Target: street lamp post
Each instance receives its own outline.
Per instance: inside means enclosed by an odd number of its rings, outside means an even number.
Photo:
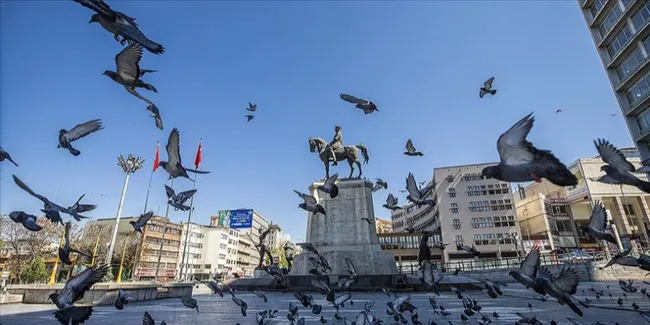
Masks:
[[[114,227],[113,232],[109,246],[109,249],[106,258],[106,263],[111,266],[111,261],[117,234],[121,213],[130,175],[140,169],[144,163],[144,159],[141,157],[134,157],[133,155],[129,154],[126,160],[124,158],[122,154],[118,158],[118,165],[122,168],[126,175],[118,208]]]

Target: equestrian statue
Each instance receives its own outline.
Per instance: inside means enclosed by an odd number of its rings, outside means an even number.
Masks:
[[[359,157],[359,150],[363,157],[364,163],[368,164],[369,158],[367,149],[364,144],[350,145],[343,145],[343,139],[340,126],[336,126],[333,140],[329,143],[319,137],[309,138],[310,152],[317,152],[321,160],[324,164],[326,173],[325,178],[329,178],[329,174],[330,162],[333,162],[333,166],[337,166],[339,161],[347,160],[350,167],[350,173],[348,178],[352,178],[354,170],[354,166],[355,162],[359,170],[359,174],[357,178],[361,178],[362,174],[362,169]]]

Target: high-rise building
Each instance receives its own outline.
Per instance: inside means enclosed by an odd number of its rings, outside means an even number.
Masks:
[[[407,201],[406,203],[401,209],[391,211],[392,232],[397,233],[406,232],[409,228],[415,231],[438,231],[440,226],[438,215],[438,209],[437,205],[432,206],[428,205],[424,205],[419,207]],[[435,202],[438,196],[437,188],[434,188],[429,194]],[[433,180],[430,180],[426,186],[432,185]]]
[[[650,0],[580,0],[578,1],[602,62],[611,84],[632,138],[641,155],[645,159],[650,158],[650,64],[650,27]]]
[[[228,249],[229,242],[237,241],[239,235],[234,232],[222,227],[213,227],[200,225],[193,223],[183,223],[183,241],[181,244],[181,262],[178,267],[180,276],[179,277],[185,280],[205,280],[211,278],[217,274],[227,274],[233,270],[227,263],[229,258],[235,260],[237,251]],[[186,234],[188,244],[187,250],[184,245]]]
[[[449,244],[444,251],[445,261],[474,259],[467,253],[456,248],[461,245],[474,246],[481,252],[481,258],[516,257],[519,246],[520,233],[516,217],[513,194],[510,184],[482,175],[482,169],[488,166],[496,165],[496,163],[479,164],[434,168],[434,180],[437,185],[435,192],[437,197],[436,201],[439,213],[440,230],[443,242]]]

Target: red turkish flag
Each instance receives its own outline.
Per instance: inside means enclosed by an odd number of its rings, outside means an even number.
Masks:
[[[199,145],[194,163],[196,169],[198,170],[199,168],[199,166],[202,160],[202,140],[201,138]]]
[[[160,151],[159,142],[157,143],[157,147],[155,155],[154,163],[153,167],[153,171],[156,171],[159,166],[159,155]]]

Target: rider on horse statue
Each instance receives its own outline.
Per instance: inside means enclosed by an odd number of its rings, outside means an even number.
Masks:
[[[341,131],[343,129],[339,126],[335,126],[335,134],[332,141],[331,141],[329,145],[330,153],[330,158],[331,158],[333,162],[333,166],[337,166],[338,165],[335,152],[343,148],[343,139]]]

